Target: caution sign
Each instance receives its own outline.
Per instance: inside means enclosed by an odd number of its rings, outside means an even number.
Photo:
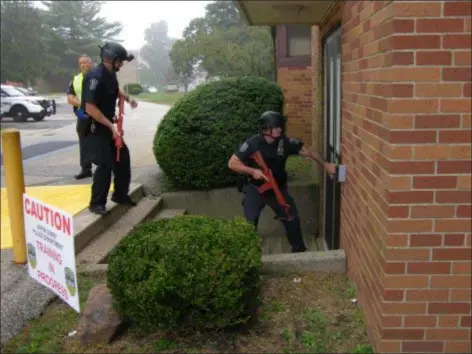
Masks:
[[[51,290],[78,312],[80,311],[76,266],[74,240],[73,216],[26,194],[23,194],[23,200],[25,231],[27,250],[29,275],[37,281]]]

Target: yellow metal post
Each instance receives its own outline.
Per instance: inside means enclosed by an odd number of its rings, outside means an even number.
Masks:
[[[20,135],[19,131],[14,129],[7,129],[2,131],[2,138],[3,156],[8,205],[13,245],[13,262],[19,264],[25,264],[27,260],[24,222],[23,207],[23,195],[25,188]]]

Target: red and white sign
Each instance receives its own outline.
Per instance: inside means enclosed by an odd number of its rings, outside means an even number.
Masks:
[[[23,193],[24,221],[28,260],[28,272],[31,277],[54,292],[63,300],[78,312],[80,312],[74,241],[73,216]]]

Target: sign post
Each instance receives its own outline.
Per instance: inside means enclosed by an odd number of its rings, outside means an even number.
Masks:
[[[75,256],[74,237],[73,216],[26,194],[23,194],[23,205],[28,264],[28,272],[31,277],[54,292],[64,301],[75,310],[80,313],[80,309],[77,278]]]

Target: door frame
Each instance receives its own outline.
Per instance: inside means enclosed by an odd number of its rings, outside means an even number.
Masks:
[[[324,105],[323,114],[323,127],[324,133],[323,152],[325,161],[330,161],[329,150],[329,134],[334,134],[329,128],[330,123],[328,116],[331,95],[328,91],[328,80],[332,80],[329,74],[329,66],[327,52],[327,43],[339,36],[340,43],[339,54],[339,72],[337,82],[332,84],[338,92],[333,94],[338,96],[337,112],[336,113],[339,117],[339,122],[333,122],[333,130],[337,131],[336,141],[333,142],[334,148],[339,143],[339,159],[338,163],[342,164],[341,143],[342,121],[342,111],[341,107],[342,99],[342,39],[341,24],[337,23],[322,37],[322,42],[323,64],[322,68]],[[341,204],[341,187],[338,181],[331,182],[325,171],[324,175],[323,196],[323,231],[322,238],[324,239],[325,247],[330,250],[340,248],[340,224],[341,220],[340,216]],[[334,210],[328,211],[328,183],[333,183],[333,187],[336,200]],[[326,227],[329,221],[332,225],[332,237],[328,239],[327,232],[331,229]],[[334,71],[338,70],[338,61],[336,61]]]

